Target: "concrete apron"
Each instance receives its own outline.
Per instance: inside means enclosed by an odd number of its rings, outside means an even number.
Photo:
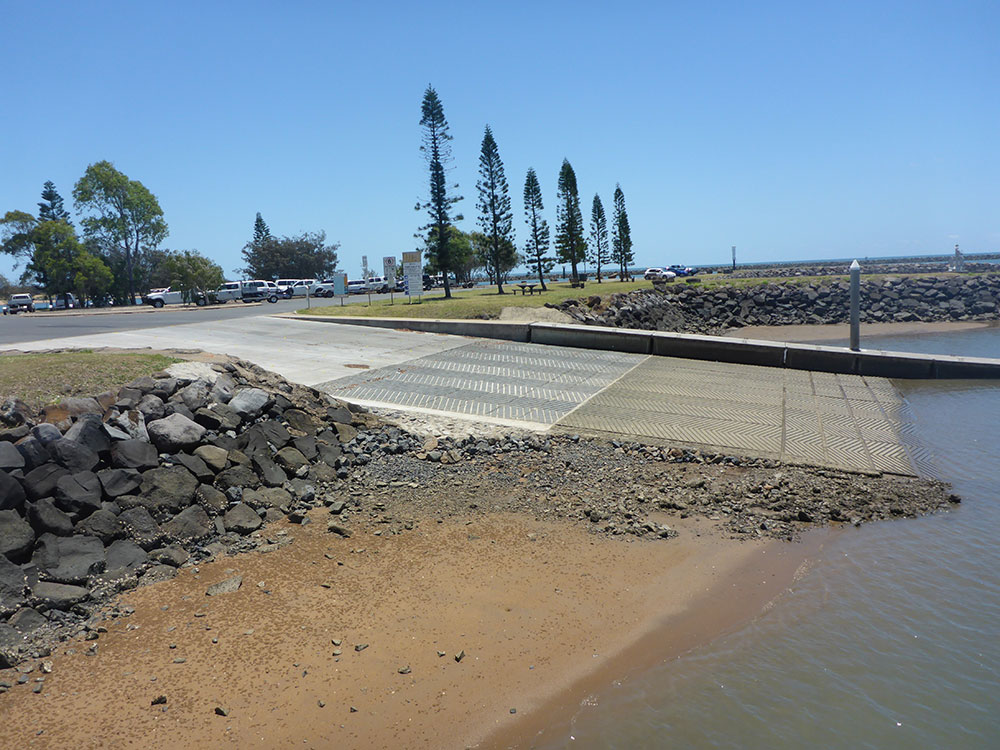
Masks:
[[[1000,359],[977,358],[870,350],[854,351],[848,348],[721,337],[570,324],[461,320],[309,316],[291,314],[286,317],[320,322],[439,333],[588,349],[624,352],[819,372],[908,379],[1000,379]]]

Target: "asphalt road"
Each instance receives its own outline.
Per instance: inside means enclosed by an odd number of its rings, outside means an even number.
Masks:
[[[202,308],[171,305],[155,310],[143,307],[144,312],[103,313],[97,314],[88,312],[78,313],[48,312],[24,313],[16,315],[0,316],[0,348],[8,344],[113,332],[167,327],[201,322],[227,320],[295,311],[307,307],[304,297],[290,300],[280,300],[276,303],[246,304],[235,302]],[[341,298],[314,298],[311,302],[313,308],[341,304]],[[344,304],[366,304],[368,295],[354,295],[344,298]],[[389,295],[371,295],[371,300],[388,299]],[[405,295],[396,294],[395,297],[405,299]]]

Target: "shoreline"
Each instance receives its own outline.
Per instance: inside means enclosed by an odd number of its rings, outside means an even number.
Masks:
[[[845,347],[849,341],[850,329],[849,323],[835,324],[805,324],[762,326],[751,326],[727,330],[723,335],[729,338],[740,338],[791,343],[818,342],[833,342],[841,340]],[[864,339],[870,337],[925,334],[955,332],[997,327],[1000,323],[996,321],[950,321],[881,323],[860,323],[860,335],[863,350]]]
[[[87,655],[88,643],[78,638],[58,650],[40,695],[23,689],[0,698],[0,713],[12,742],[23,747],[115,747],[152,743],[158,747],[299,745],[467,747],[525,747],[538,732],[569,716],[582,695],[660,660],[674,656],[749,621],[788,586],[812,545],[724,539],[708,521],[685,521],[680,538],[662,541],[597,537],[576,524],[536,520],[511,514],[420,523],[414,531],[382,539],[372,525],[346,540],[324,532],[317,523],[299,527],[281,521],[263,534],[296,541],[267,554],[251,552],[180,571],[175,579],[124,593],[118,603],[136,608],[133,616],[107,622],[95,655]],[[235,574],[244,576],[239,592],[205,598],[205,587]],[[165,706],[149,704],[160,695],[168,696]],[[215,715],[216,706],[225,707],[229,716]]]

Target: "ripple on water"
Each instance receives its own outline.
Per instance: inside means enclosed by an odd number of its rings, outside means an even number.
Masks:
[[[913,413],[919,436],[935,455],[940,472],[963,498],[963,504],[947,514],[845,530],[827,545],[817,563],[778,603],[740,631],[652,669],[597,696],[596,705],[580,707],[567,734],[540,737],[536,747],[613,748],[800,748],[808,744],[831,748],[979,748],[1000,746],[1000,715],[996,710],[1000,693],[1000,546],[995,542],[1000,523],[1000,386],[977,382],[899,383]],[[985,356],[1000,355],[1000,329],[879,341],[879,348]]]

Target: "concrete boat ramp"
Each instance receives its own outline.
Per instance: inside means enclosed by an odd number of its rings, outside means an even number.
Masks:
[[[290,318],[262,316],[243,320],[221,321],[18,343],[8,348],[24,351],[70,348],[114,348],[197,349],[241,357],[343,399],[371,406],[445,415],[540,430],[551,430],[681,446],[857,471],[917,475],[933,473],[929,456],[914,443],[905,403],[889,380],[876,376],[740,364],[636,352],[548,345],[489,338],[344,325]]]

